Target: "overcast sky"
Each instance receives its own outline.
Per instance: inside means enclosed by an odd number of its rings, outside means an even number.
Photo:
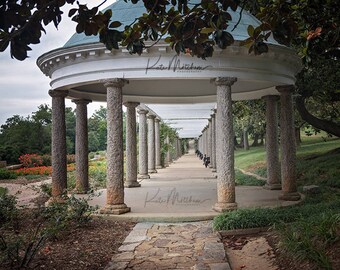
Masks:
[[[76,24],[67,17],[67,12],[66,10],[58,31],[51,25],[46,29],[47,33],[41,40],[40,44],[31,46],[32,50],[29,53],[30,58],[23,61],[19,61],[10,57],[8,49],[0,54],[0,125],[4,124],[6,119],[16,114],[26,116],[37,110],[37,107],[41,104],[51,104],[51,99],[48,93],[49,87],[49,78],[44,75],[39,69],[36,64],[37,58],[44,53],[57,48],[62,47],[75,31]],[[101,105],[106,106],[106,103],[101,103],[95,102],[88,105],[89,117]],[[83,0],[82,3],[98,3],[98,0]],[[66,106],[70,106],[75,107],[71,100],[66,100]],[[104,7],[116,1],[110,0]]]

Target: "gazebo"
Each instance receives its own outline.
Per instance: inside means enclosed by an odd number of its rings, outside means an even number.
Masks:
[[[137,177],[146,178],[156,170],[156,164],[159,159],[159,119],[156,114],[169,118],[163,104],[182,104],[181,109],[187,112],[177,116],[184,137],[197,137],[199,149],[211,157],[212,165],[217,172],[217,185],[218,201],[212,208],[217,211],[228,211],[236,208],[234,169],[234,143],[232,105],[232,100],[265,99],[267,106],[267,131],[266,140],[268,175],[267,189],[275,189],[282,188],[281,200],[299,200],[300,196],[296,189],[294,131],[292,93],[294,89],[295,77],[300,68],[300,61],[294,50],[279,44],[273,39],[269,38],[269,52],[258,56],[248,53],[248,48],[241,46],[240,42],[248,37],[247,32],[248,25],[259,25],[259,20],[243,10],[242,19],[232,33],[236,43],[224,50],[216,48],[214,56],[205,60],[185,55],[178,56],[165,42],[160,42],[143,52],[142,56],[132,55],[124,48],[109,51],[99,41],[97,36],[88,37],[82,34],[74,34],[63,47],[44,54],[37,60],[37,64],[43,73],[51,78],[49,94],[52,98],[52,195],[56,201],[67,187],[65,123],[65,98],[72,99],[77,106],[76,139],[76,168],[77,190],[86,192],[88,188],[88,172],[87,103],[98,101],[107,101],[107,126],[108,130],[107,151],[107,200],[106,207],[100,210],[104,213],[119,214],[131,211],[124,201],[123,156],[123,130],[122,105],[127,106],[127,158],[126,187],[138,187]],[[145,12],[143,3],[133,4],[119,0],[108,7],[112,12],[112,17],[126,25]],[[196,121],[203,117],[195,117],[195,108],[200,103],[210,103],[213,111],[204,117],[211,118],[207,127],[199,134],[200,129],[194,129]],[[279,174],[277,102],[281,98],[281,180]],[[136,124],[136,107],[139,114],[139,175],[137,175]],[[235,25],[239,17],[239,10],[231,13],[232,17],[231,28]],[[143,104],[147,104],[156,113],[150,113]],[[183,132],[190,126],[192,132]],[[157,112],[162,106],[163,113]],[[189,106],[183,104],[197,104]]]

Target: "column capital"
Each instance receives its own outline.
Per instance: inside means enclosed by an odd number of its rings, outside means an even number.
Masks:
[[[290,93],[294,92],[295,88],[295,85],[279,85],[281,86],[276,86],[277,91],[281,93],[281,94],[284,93]]]
[[[141,104],[138,102],[125,102],[122,104],[126,107],[133,108],[135,108],[139,105]]]
[[[148,117],[146,118],[151,119],[155,119],[156,117],[156,115],[150,114],[146,116]]]
[[[157,122],[158,124],[161,120],[157,117],[155,119],[156,124]]]
[[[149,111],[144,109],[138,109],[138,113],[141,114],[142,114],[146,115]]]
[[[235,77],[219,77],[211,79],[211,82],[214,82],[216,86],[223,86],[221,85],[232,86],[237,80],[237,78]]]
[[[105,87],[117,87],[122,88],[124,85],[129,83],[129,81],[125,79],[121,78],[111,78],[113,79],[109,79],[101,80],[101,81]]]
[[[209,125],[212,121],[212,118],[210,118],[208,119]]]
[[[78,105],[79,104],[85,104],[86,105],[92,102],[92,100],[82,99],[72,99],[72,102]]]
[[[216,116],[215,112],[210,115],[212,117],[210,118],[211,120],[215,118]]]
[[[275,101],[279,100],[280,96],[279,98],[279,95],[265,95],[267,96],[263,96],[262,99],[265,100],[271,100]]]
[[[48,94],[49,92],[49,94],[52,98],[55,97],[60,97],[64,98],[68,95],[69,91],[67,90],[49,90]]]

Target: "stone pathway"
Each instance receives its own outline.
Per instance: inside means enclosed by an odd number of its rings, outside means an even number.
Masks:
[[[119,253],[115,254],[109,264],[105,269],[108,270],[131,269],[146,270],[161,269],[182,269],[205,270],[231,270],[226,258],[224,247],[217,234],[212,231],[211,222],[196,222],[194,223],[166,224],[154,223],[138,223],[126,238],[122,245],[119,249]]]

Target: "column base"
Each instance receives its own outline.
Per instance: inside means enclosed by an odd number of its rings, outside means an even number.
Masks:
[[[157,170],[155,169],[150,169],[152,170],[148,170],[149,175],[150,174],[157,173]]]
[[[269,190],[280,190],[282,189],[282,185],[280,184],[268,184],[266,183],[263,187],[264,189]]]
[[[143,175],[138,175],[137,179],[138,178],[139,179],[150,179],[150,175],[146,174],[141,174]]]
[[[212,168],[212,172],[215,173],[217,172],[216,168]]]
[[[118,204],[116,205],[107,205],[99,210],[100,215],[101,214],[118,215],[126,213],[131,211],[130,207],[127,207],[126,204]]]
[[[213,207],[212,209],[217,212],[226,212],[231,211],[237,209],[237,203],[216,203]]]
[[[289,192],[284,192],[280,194],[279,197],[280,200],[289,201],[297,201],[301,199],[301,194],[297,192],[293,192],[287,193]]]
[[[136,181],[134,182],[128,182],[124,183],[124,187],[126,188],[141,187],[141,184]]]
[[[156,169],[160,169],[164,168],[160,165],[156,166]]]
[[[45,206],[47,207],[53,204],[57,203],[61,204],[66,202],[64,197],[62,196],[58,196],[56,197],[51,197],[48,199],[49,200],[45,202]]]

